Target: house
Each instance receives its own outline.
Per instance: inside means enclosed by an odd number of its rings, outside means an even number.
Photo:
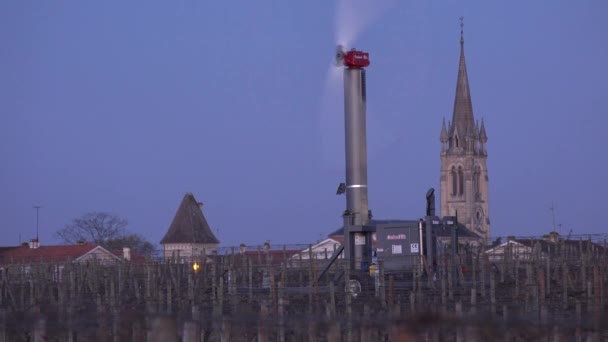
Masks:
[[[186,193],[182,201],[166,234],[160,242],[163,248],[163,254],[165,258],[176,258],[184,260],[211,254],[217,250],[219,241],[213,233],[202,211],[203,204],[197,201],[192,193]]]
[[[53,281],[61,281],[64,265],[70,263],[82,263],[93,261],[103,264],[111,264],[128,260],[142,261],[143,257],[136,254],[132,254],[129,248],[123,248],[123,257],[109,251],[101,246],[84,242],[74,245],[58,245],[40,246],[40,243],[35,239],[27,243],[13,247],[0,247],[0,275],[2,275],[7,267],[11,268],[16,267],[21,268],[26,275],[30,274],[32,267],[44,264],[52,264],[54,268],[53,277]]]
[[[313,259],[321,260],[330,259],[335,251],[341,247],[343,240],[343,236],[335,236],[326,239],[310,247],[303,250],[299,251],[290,258],[296,260],[309,260],[312,254]],[[341,259],[345,256],[342,254],[338,257]]]
[[[585,254],[595,255],[607,253],[606,247],[594,242],[589,239],[583,240],[582,238],[576,239],[570,239],[568,236],[565,240],[556,232],[551,232],[541,238],[521,238],[509,237],[508,241],[493,247],[485,252],[491,261],[502,261],[505,256],[511,255],[513,259],[522,261],[532,260],[536,257],[542,260],[548,257],[557,258],[562,256],[577,258]]]
[[[500,244],[486,251],[485,252],[490,262],[499,262],[504,260],[505,256],[511,256],[512,260],[527,261],[531,260],[533,255],[533,248],[515,240],[510,240]]]
[[[83,262],[95,260],[102,262],[111,262],[122,261],[122,258],[100,246],[84,242],[74,245],[55,245],[41,246],[38,241],[33,240],[29,243],[25,243],[20,246],[12,247],[2,247],[0,250],[0,266],[19,264],[59,263],[74,262]]]

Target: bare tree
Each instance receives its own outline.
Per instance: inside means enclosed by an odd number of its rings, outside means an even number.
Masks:
[[[142,236],[138,234],[128,234],[121,237],[107,241],[103,247],[111,251],[121,251],[123,247],[129,247],[135,252],[141,255],[146,256],[152,256],[157,248]]]
[[[56,232],[56,236],[63,240],[63,243],[74,244],[80,241],[85,241],[92,242],[99,245],[104,245],[109,241],[123,237],[125,234],[125,229],[128,224],[127,220],[116,215],[104,212],[92,212],[86,214],[79,218],[74,219],[72,223],[67,225],[63,228]]]
[[[91,242],[101,246],[111,251],[122,251],[122,247],[129,247],[135,252],[144,256],[152,256],[156,247],[140,235],[127,232],[128,221],[117,215],[104,212],[91,212],[73,220],[72,222],[56,232],[56,236],[62,240],[65,244],[75,244],[81,241]]]

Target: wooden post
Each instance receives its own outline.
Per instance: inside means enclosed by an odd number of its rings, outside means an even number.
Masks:
[[[328,329],[327,338],[328,342],[341,342],[341,331],[339,323],[334,319],[331,319],[329,325]]]
[[[373,338],[372,330],[369,324],[368,324],[370,316],[370,312],[368,304],[364,304],[363,313],[364,321],[360,326],[360,341],[363,342],[373,342],[377,341]]]
[[[537,280],[539,289],[539,293],[538,296],[540,301],[539,304],[543,308],[545,304],[546,293],[545,286],[545,277],[543,269],[539,269],[537,276]]]
[[[582,291],[585,291],[587,286],[587,279],[586,275],[587,271],[587,266],[586,259],[587,259],[585,255],[581,256],[582,260],[581,261],[581,270],[580,268],[581,274],[581,278],[580,287]]]
[[[413,315],[416,311],[415,294],[413,291],[411,292],[410,293],[409,299],[410,303],[410,314],[412,314]],[[389,307],[392,308],[392,304],[391,302]]]
[[[228,342],[230,341],[231,333],[231,322],[225,318],[222,319],[221,330],[221,337],[220,341],[223,342]]]
[[[345,281],[345,300],[346,308],[347,330],[347,341],[353,341],[352,330],[352,312],[351,303],[352,299],[349,287],[350,279],[350,271],[347,263],[345,266],[345,271],[344,275]],[[385,301],[384,304],[385,306]]]
[[[481,294],[482,298],[486,298],[486,259],[484,254],[482,252],[481,257],[481,268],[480,266],[481,272]]]
[[[34,337],[33,341],[36,342],[40,342],[45,341],[47,340],[46,331],[46,318],[42,317],[39,317],[36,321],[35,323],[33,337]]]
[[[444,265],[442,262],[440,270],[441,269],[440,275],[441,279],[441,303],[445,310],[446,301],[447,303],[446,296],[446,274],[444,266]]]
[[[599,268],[596,264],[593,268],[593,286],[594,302],[594,306],[596,309],[601,307],[601,305],[603,305],[601,296],[600,295],[602,290],[600,280],[600,275]]]
[[[284,297],[283,282],[279,280],[278,287],[278,307],[277,311],[278,315],[279,330],[278,335],[279,342],[284,342],[285,340],[285,327],[284,306],[286,301]]]
[[[551,260],[550,253],[547,253],[546,259],[547,263],[546,268],[546,295],[549,296],[551,292]]]
[[[266,326],[267,322],[268,310],[267,305],[265,301],[261,301],[263,302],[260,305],[260,318],[258,324],[258,332],[257,341],[260,342],[264,342],[268,341],[267,329]]]
[[[515,285],[514,298],[512,299],[516,300],[519,298],[520,288],[520,287],[519,266],[520,262],[519,258],[517,258],[515,264]]]
[[[447,274],[448,286],[448,296],[450,300],[453,300],[453,293],[454,295],[453,288],[453,267],[452,258],[448,258],[448,270]]]
[[[476,288],[471,288],[471,313],[475,314],[476,312],[477,297],[477,293]]]
[[[330,305],[326,309],[326,314],[329,324],[327,336],[328,342],[341,342],[341,331],[340,326],[336,319],[335,287],[333,282],[330,282]]]
[[[383,308],[386,308],[386,295],[385,282],[384,267],[384,263],[383,261],[379,261],[379,285],[380,301]]]
[[[316,320],[311,319],[309,320],[308,321],[308,341],[311,342],[315,342],[318,340],[317,335],[317,325],[315,321]]]
[[[505,281],[505,276],[507,259],[503,254],[502,262],[500,264],[500,283],[504,283]]]
[[[313,274],[313,259],[312,246],[310,243],[308,248],[309,254],[309,262],[308,283],[308,313],[312,315],[313,311],[313,287],[314,283]]]
[[[389,275],[389,285],[388,302],[388,306],[391,308],[394,302],[394,277],[391,273],[391,275]]]
[[[177,332],[177,328],[176,323],[174,318],[164,316],[152,317],[151,324],[148,328],[147,341],[154,342],[178,342]]]
[[[249,303],[252,303],[253,299],[253,271],[252,269],[253,267],[251,258],[249,258],[248,261],[248,285],[249,289],[248,294],[248,299]]]
[[[218,291],[217,296],[217,300],[218,308],[217,313],[220,317],[223,313],[224,295],[224,279],[223,274],[220,270],[218,278],[217,279],[218,283],[217,290]]]
[[[168,314],[172,313],[173,310],[172,305],[172,283],[171,279],[168,279],[167,283],[166,281],[167,291],[166,295],[167,307],[167,312]]]
[[[335,286],[333,282],[334,281],[331,281],[329,287],[330,285],[330,317],[335,317],[336,313],[336,305],[335,290]]]
[[[0,308],[0,342],[8,342],[8,338],[6,328],[6,311],[4,308]],[[2,294],[0,291],[0,296],[2,296]],[[5,271],[6,273],[6,269],[5,267]]]
[[[496,284],[495,277],[495,272],[491,271],[490,274],[490,293],[491,305],[491,309],[492,313],[495,313],[496,298],[495,293],[495,282]]]
[[[563,303],[562,304],[564,310],[568,310],[568,270],[567,265],[565,261],[562,261],[562,284],[563,282],[562,299]]]
[[[183,327],[183,334],[182,341],[185,342],[200,342],[201,340],[200,327],[198,322],[192,321],[185,321]]]
[[[462,303],[459,301],[455,303],[455,308],[456,316],[461,322],[462,318]],[[464,340],[463,337],[462,329],[459,327],[457,327],[456,330],[456,341],[462,341]]]
[[[472,284],[473,288],[476,289],[477,287],[477,265],[479,256],[475,257],[475,255],[472,255],[472,273],[471,271],[472,279]]]

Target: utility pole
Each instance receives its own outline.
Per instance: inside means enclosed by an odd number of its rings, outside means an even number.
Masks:
[[[42,207],[37,205],[37,206],[32,207],[36,209],[36,241],[39,242],[39,209]]]

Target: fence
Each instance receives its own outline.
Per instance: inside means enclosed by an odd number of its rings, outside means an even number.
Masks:
[[[380,261],[377,274],[349,271],[344,260],[339,260],[320,278],[320,272],[327,261],[310,253],[309,258],[292,259],[287,247],[240,253],[239,248],[227,249],[211,257],[183,262],[162,259],[110,264],[96,263],[47,263],[2,265],[0,284],[0,341],[54,340],[61,341],[203,341],[316,341],[501,340],[525,340],[549,337],[575,339],[608,337],[608,325],[605,317],[608,274],[608,248],[597,240],[579,238],[547,244],[538,239],[524,248],[508,242],[494,255],[485,251],[462,248],[459,255],[441,254],[436,265],[423,264],[422,270],[387,272]]]

